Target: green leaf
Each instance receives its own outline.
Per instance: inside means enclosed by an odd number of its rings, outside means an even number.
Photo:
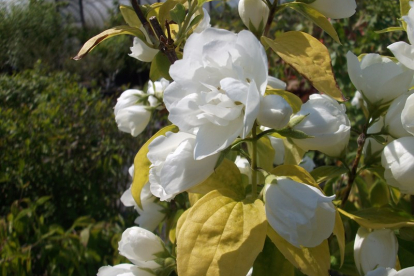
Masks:
[[[159,78],[164,78],[170,80],[172,80],[169,74],[169,69],[171,65],[170,61],[169,60],[166,55],[164,55],[160,50],[155,56],[151,64],[150,71],[150,79],[154,81],[161,79]]]
[[[328,34],[337,42],[341,44],[337,33],[335,29],[327,18],[317,10],[305,3],[296,2],[292,2],[286,4],[288,7],[300,13],[304,16],[312,21],[322,29]]]
[[[142,24],[138,17],[133,8],[128,6],[120,5],[120,10],[123,17],[126,23],[131,27],[139,28],[143,25]]]
[[[323,241],[320,245],[312,248],[298,248],[294,246],[284,239],[269,225],[267,233],[269,237],[275,245],[285,257],[288,260],[303,273],[310,276],[329,276],[330,262],[330,255],[329,248],[327,240]]]
[[[330,179],[341,175],[348,172],[348,171],[345,167],[331,166],[322,166],[315,169],[311,172],[310,173],[317,183],[321,183]]]
[[[275,130],[277,133],[284,137],[289,138],[298,139],[302,139],[313,138],[313,136],[308,135],[302,131],[294,129],[290,127],[287,127],[279,130]]]
[[[158,18],[161,26],[162,26],[163,29],[165,26],[164,22],[173,20],[172,15],[170,12],[171,11],[175,8],[178,3],[179,5],[179,1],[173,0],[168,0],[164,3],[163,3],[159,10]]]
[[[343,223],[340,215],[338,211],[336,211],[335,223],[333,233],[337,238],[340,254],[340,265],[341,267],[344,263],[345,257],[345,246],[346,248],[345,239],[345,231]]]
[[[271,144],[269,137],[265,136],[263,137],[257,141],[257,166],[267,171],[269,171],[273,169],[273,163],[275,154],[275,150]],[[252,153],[252,144],[248,142],[248,148],[250,153]]]
[[[377,229],[385,228],[396,229],[403,227],[414,227],[414,218],[409,214],[401,210],[395,209],[389,206],[385,206],[387,207],[375,208],[377,207],[365,209],[353,212],[346,212],[345,210],[338,208],[338,211],[356,222],[360,225],[366,228]]]
[[[232,195],[236,199],[241,200],[245,198],[245,192],[241,177],[240,171],[236,165],[231,161],[225,158],[218,168],[204,181],[200,184],[188,190],[188,192],[193,193],[204,195],[214,190],[226,195]]]
[[[273,276],[278,275],[289,276],[293,276],[295,275],[294,271],[294,267],[283,255],[277,248],[271,240],[267,236],[264,247],[262,251],[258,256],[253,266],[253,272],[252,276]]]
[[[263,44],[268,46],[286,62],[298,71],[302,75],[307,78],[320,93],[324,93],[339,101],[344,101],[345,99],[337,85],[332,69],[330,55],[328,50],[320,41],[308,34],[297,31],[292,31],[281,34],[274,40],[262,36],[261,40]]]
[[[175,7],[171,10],[170,11],[170,15],[173,21],[179,25],[185,20],[186,12],[185,8],[182,4],[178,3],[177,3]]]
[[[401,239],[398,239],[399,248],[398,249],[398,257],[402,268],[410,267],[414,266],[414,242],[410,241],[406,241]]]
[[[292,93],[284,90],[279,89],[275,89],[271,88],[273,89],[266,89],[265,94],[265,96],[270,95],[278,95],[284,98],[289,104],[292,107],[293,113],[297,113],[301,108],[302,104],[302,100],[299,97]]]
[[[145,37],[141,30],[137,28],[128,26],[126,25],[121,25],[123,26],[118,26],[107,30],[93,37],[86,42],[82,47],[76,56],[71,59],[75,60],[79,60],[83,58],[85,56],[92,50],[100,43],[111,37],[119,35],[132,35],[140,38]]]
[[[132,195],[135,201],[140,208],[142,208],[141,199],[140,194],[141,196],[141,191],[144,186],[149,180],[149,168],[151,164],[147,157],[149,144],[156,138],[161,135],[165,135],[165,133],[169,131],[174,132],[178,132],[178,128],[174,125],[170,125],[160,130],[147,141],[141,148],[138,152],[134,159],[134,175],[131,190]]]
[[[404,31],[404,28],[402,27],[389,27],[382,30],[378,31],[375,31],[376,34],[381,34],[390,32],[403,31]]]
[[[185,217],[180,218],[177,227],[177,271],[179,276],[211,276],[246,275],[257,256],[261,252],[265,242],[267,227],[264,205],[260,199],[253,202],[243,201],[236,201],[232,198],[224,196],[217,191],[212,191],[199,200],[194,206],[189,209]]]

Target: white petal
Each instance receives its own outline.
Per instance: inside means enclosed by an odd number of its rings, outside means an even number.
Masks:
[[[414,46],[413,46],[401,41],[392,44],[387,47],[394,55],[398,60],[400,62],[409,69],[414,70]]]
[[[310,5],[311,6],[327,17],[334,19],[347,18],[351,16],[355,13],[356,9],[356,1],[354,0],[316,0],[316,1],[308,5]]]

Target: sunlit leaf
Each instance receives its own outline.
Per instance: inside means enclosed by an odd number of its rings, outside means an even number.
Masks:
[[[129,26],[137,28],[141,28],[139,27],[142,26],[142,24],[138,17],[133,8],[128,6],[120,5],[120,10],[123,17],[125,21]]]
[[[174,132],[178,132],[178,128],[174,125],[170,125],[160,130],[145,143],[138,152],[134,159],[134,175],[131,190],[132,195],[134,199],[138,206],[142,207],[141,201],[141,197],[140,197],[142,189],[149,179],[149,170],[151,163],[147,157],[149,144],[156,138],[164,134],[169,131]]]
[[[186,215],[182,220],[180,217],[177,227],[177,270],[179,276],[211,276],[246,275],[257,256],[262,250],[265,241],[267,226],[264,206],[262,200],[256,200],[255,202],[237,201],[230,197],[225,196],[216,191],[212,191],[199,200],[195,205],[188,210]]]
[[[141,31],[137,28],[128,26],[126,25],[121,25],[123,26],[118,26],[107,30],[93,37],[86,42],[82,47],[76,56],[71,59],[78,60],[82,59],[85,55],[86,55],[95,47],[100,43],[111,37],[119,35],[130,35],[142,38],[145,37]]]
[[[296,2],[292,2],[286,4],[288,7],[300,13],[312,21],[322,29],[336,41],[336,42],[341,43],[339,39],[338,35],[335,29],[327,18],[317,10],[315,9],[311,6],[304,3]]]
[[[290,32],[282,33],[274,40],[264,37],[261,38],[262,43],[268,46],[286,62],[294,68],[311,82],[314,87],[320,92],[328,95],[339,101],[344,101],[345,99],[337,85],[334,75],[332,71],[331,60],[329,52],[325,46],[320,41],[308,34],[297,31],[292,31]]]
[[[288,139],[283,139],[283,142],[285,147],[285,151],[284,164],[289,165],[299,165],[306,151],[300,148],[292,142],[290,138],[286,138]]]

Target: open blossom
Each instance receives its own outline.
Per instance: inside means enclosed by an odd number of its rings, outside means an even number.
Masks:
[[[354,258],[356,266],[361,275],[363,275],[377,267],[389,267],[394,268],[396,264],[398,249],[398,244],[397,239],[393,231],[389,229],[381,229],[370,231],[363,227],[359,227],[354,244]]]
[[[260,100],[266,89],[268,74],[266,54],[263,47],[251,32],[245,31],[235,34],[229,31],[215,28],[209,28],[201,33],[193,33],[188,39],[184,48],[183,59],[176,61],[170,68],[170,74],[174,81],[166,89],[164,95],[164,101],[169,113],[169,120],[183,131],[187,132],[197,130],[194,155],[197,160],[217,153],[228,147],[239,136],[245,139],[251,130],[259,112]]]
[[[399,188],[402,193],[413,194],[414,196],[414,181],[413,183],[414,175],[414,137],[403,137],[389,143],[384,149],[382,154],[381,163],[385,170],[384,177],[388,185],[390,185]]]
[[[308,5],[312,7],[327,17],[334,19],[347,18],[351,16],[355,13],[356,9],[356,1],[354,0],[316,0]]]
[[[414,70],[414,44],[413,46],[414,40],[414,1],[409,2],[411,8],[410,9],[408,15],[401,17],[407,24],[407,34],[410,44],[402,41],[396,42],[392,44],[387,47],[394,55],[398,60],[400,62],[409,69]]]
[[[148,147],[149,151],[147,157],[152,164],[150,168],[150,173],[149,177],[150,187],[152,194],[160,198],[161,201],[168,201],[175,197],[177,194],[187,190],[205,180],[214,170],[219,154],[214,154],[201,160],[195,160],[193,154],[196,141],[195,135],[189,133],[181,132],[175,133],[167,132],[165,136],[160,136],[154,139]]]
[[[333,99],[326,95],[313,94],[306,103],[302,105],[301,110],[293,117],[310,114],[299,123],[293,129],[302,131],[308,135],[313,136],[313,138],[299,139],[293,139],[294,143],[304,150],[317,150],[330,156],[337,157],[342,153],[348,144],[350,133],[350,122],[346,114],[345,106],[343,104],[339,104]]]
[[[335,196],[328,197],[322,194],[322,192],[315,187],[293,181],[289,179],[278,179],[276,183],[266,184],[265,188],[265,203],[266,215],[269,223],[276,232],[290,243],[295,246],[313,247],[317,246],[330,236],[333,231],[335,220],[336,212],[332,202]]]
[[[140,102],[142,98],[145,94],[143,91],[135,89],[130,89],[125,91],[124,91],[118,99],[116,104],[114,108],[115,119],[119,129],[124,132],[130,133],[132,136],[136,137],[145,129],[149,122],[151,117],[151,113],[144,104]]]
[[[376,106],[377,105],[386,104],[409,90],[413,76],[413,72],[405,68],[401,65],[394,63],[391,59],[375,54],[368,54],[363,57],[361,61],[352,53],[348,51],[347,56],[347,61],[349,77],[354,85],[363,95],[368,104]]]

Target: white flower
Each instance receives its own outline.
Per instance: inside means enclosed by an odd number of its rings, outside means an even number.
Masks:
[[[280,89],[285,90],[286,88],[286,83],[279,79],[271,76],[268,76],[268,81],[267,85],[271,87],[272,88],[276,89]]]
[[[301,110],[293,117],[310,114],[293,128],[314,137],[315,138],[297,139],[293,139],[294,143],[304,150],[317,150],[329,156],[338,157],[344,150],[347,146],[350,134],[350,122],[346,114],[346,110],[343,104],[339,104],[333,99],[326,95],[313,94],[306,103],[302,105]]]
[[[306,171],[311,172],[316,166],[313,160],[309,156],[305,156],[300,163],[299,166],[305,169]]]
[[[165,89],[166,89],[170,82],[167,80],[163,78],[162,77],[159,81],[151,82],[153,81],[149,80],[148,85],[147,94],[149,94],[148,100],[151,107],[156,107],[159,103],[160,105],[160,100],[162,100]]]
[[[280,129],[284,127],[289,123],[290,117],[293,112],[293,110],[286,100],[282,97],[278,95],[268,95],[261,98],[260,109],[257,119],[259,124],[263,126],[275,129]]]
[[[265,2],[261,0],[240,0],[238,6],[238,11],[241,18],[245,26],[249,28],[251,23],[254,29],[250,30],[261,34],[266,24],[269,14],[269,8]]]
[[[150,231],[153,231],[165,217],[164,208],[159,204],[155,202],[156,198],[152,194],[150,190],[150,185],[148,182],[143,188],[141,192],[141,199],[142,209],[137,205],[131,193],[131,187],[124,192],[120,200],[126,207],[134,207],[137,211],[139,215],[134,222],[141,227]]]
[[[356,266],[361,275],[363,275],[377,267],[388,267],[395,268],[398,250],[398,244],[397,239],[393,231],[389,229],[382,229],[370,231],[363,227],[359,227],[354,244],[354,258]]]
[[[378,267],[378,268],[372,271],[368,272],[365,276],[413,276],[414,274],[414,267],[409,267],[401,270],[397,272],[395,269],[391,268]]]
[[[369,105],[380,105],[388,103],[402,94],[408,91],[413,77],[413,72],[405,69],[402,66],[395,63],[387,57],[383,57],[377,54],[368,54],[364,56],[360,62],[356,56],[352,53],[348,51],[347,56],[348,72],[351,80],[354,85],[363,95]]]
[[[196,28],[195,28],[193,32],[198,33],[200,33],[206,29],[210,27],[211,27],[210,22],[210,17],[208,11],[204,8],[202,8],[203,12],[203,17],[202,21],[200,21]],[[194,15],[193,17],[195,17]]]
[[[378,154],[384,149],[385,145],[385,144],[380,143],[372,137],[368,137],[365,142],[363,150],[363,153],[366,154],[368,153],[368,147],[370,147],[370,150],[371,154]],[[384,126],[384,117],[380,116],[377,121],[372,124],[367,130],[367,134],[373,134],[381,132]],[[392,136],[386,135],[381,135],[387,143],[393,140]]]
[[[215,165],[220,154],[214,154],[201,160],[194,160],[194,148],[196,143],[196,139],[195,135],[183,132],[173,133],[168,131],[165,136],[160,136],[154,139],[148,147],[149,151],[147,157],[151,163],[149,179],[151,192],[162,201],[168,201],[175,197],[177,194],[187,190],[205,180],[214,170]]]
[[[403,127],[402,120],[402,112],[406,103],[407,98],[409,97],[411,93],[404,93],[393,101],[388,109],[387,113],[385,117],[385,125],[387,129],[389,134],[393,136],[394,138],[398,138],[407,136],[411,136],[411,134]]]
[[[324,195],[317,188],[288,179],[278,179],[276,184],[266,184],[265,189],[265,203],[266,215],[269,223],[276,232],[290,243],[295,246],[313,247],[317,246],[330,236],[333,231],[336,213],[335,209],[331,201],[336,197],[334,196],[328,197]]]
[[[150,120],[151,116],[151,112],[143,105],[139,102],[145,94],[141,91],[136,89],[130,89],[125,91],[124,91],[118,99],[116,104],[114,108],[115,119],[118,126],[119,130],[129,133],[135,137],[139,135],[145,128],[148,124]]]
[[[151,273],[131,264],[118,264],[120,265],[110,266],[105,266],[101,267],[98,271],[97,276],[153,276],[155,275]]]
[[[401,114],[401,122],[403,127],[406,131],[412,135],[414,135],[414,93],[407,98],[402,111]]]
[[[382,155],[381,163],[385,170],[384,177],[387,183],[392,186],[399,188],[401,192],[409,194],[414,194],[414,181],[413,183],[414,175],[414,137],[403,137],[389,143],[384,149]]]
[[[119,253],[123,256],[130,260],[132,263],[141,268],[156,269],[162,266],[155,261],[161,255],[169,256],[167,252],[161,239],[148,230],[135,226],[126,229],[123,233],[121,239],[118,244]]]
[[[398,60],[400,62],[409,69],[414,70],[414,46],[412,45],[414,42],[414,2],[410,1],[409,3],[411,8],[410,9],[408,15],[401,17],[407,24],[407,34],[410,44],[402,41],[396,42],[392,44],[387,47],[394,55]]]
[[[355,13],[356,9],[356,1],[354,0],[317,0],[312,3],[308,4],[312,7],[327,17],[334,19],[347,18],[351,16]]]
[[[141,31],[145,34],[147,44],[139,38],[138,37],[134,37],[133,44],[134,45],[130,48],[131,52],[129,55],[130,56],[144,62],[151,62],[155,56],[159,51],[158,49],[155,49],[147,45],[148,44],[152,45],[152,43],[148,35],[143,27],[142,26],[140,27]]]
[[[167,88],[164,93],[164,100],[166,107],[169,111],[169,120],[183,131],[189,132],[198,129],[195,145],[195,158],[198,160],[224,150],[239,136],[245,138],[250,132],[259,111],[260,97],[264,94],[267,83],[267,58],[263,47],[250,31],[245,31],[235,34],[229,31],[213,28],[209,28],[201,33],[193,33],[186,42],[184,49],[183,59],[176,61],[170,68],[170,74],[174,81]]]

